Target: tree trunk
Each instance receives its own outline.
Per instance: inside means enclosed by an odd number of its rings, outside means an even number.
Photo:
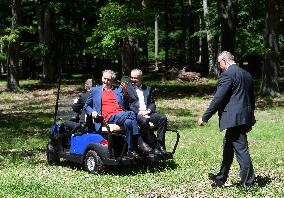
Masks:
[[[57,66],[57,62],[55,57],[56,51],[59,49],[55,49],[54,44],[55,43],[54,38],[56,34],[54,30],[55,26],[54,24],[55,22],[54,16],[52,12],[49,7],[50,6],[42,6],[44,7],[37,10],[38,24],[39,41],[46,47],[45,53],[43,56],[42,60],[43,70],[42,81],[47,83],[52,82],[56,82],[57,78],[56,71]]]
[[[158,57],[158,16],[156,13],[155,18],[155,25],[154,23],[155,29],[155,71],[158,71],[159,70],[158,63],[158,59],[157,61]]]
[[[228,51],[234,54],[235,46],[235,40],[236,40],[235,36],[236,32],[237,14],[237,5],[236,0],[221,0],[219,1],[218,2],[219,14],[221,26],[221,51]]]
[[[17,38],[16,37],[15,41],[11,40],[10,41],[8,45],[7,62],[7,89],[10,91],[18,91],[19,87],[19,46],[19,39]],[[12,9],[12,21],[11,32],[13,33],[20,23],[20,12],[21,0],[13,0]]]
[[[195,26],[196,26],[194,13],[191,0],[189,0],[187,4],[185,14],[186,18],[185,22],[187,35],[185,39],[185,62],[188,68],[193,67],[194,63],[195,63],[194,58],[194,41],[195,39],[190,37],[194,34]]]
[[[128,36],[122,40],[121,60],[121,64],[122,68],[121,73],[122,71],[122,75],[128,75],[132,69],[137,67],[138,66],[137,61],[137,43],[133,37]]]
[[[279,54],[280,56],[279,47],[279,34],[280,12],[280,0],[266,0],[266,14],[265,21],[264,44],[267,51],[264,57],[264,63],[262,73],[262,80],[260,89],[260,93],[263,95],[277,96],[280,94],[278,84],[278,77],[280,66],[280,61]]]
[[[148,46],[147,41],[148,41],[147,37],[148,39],[147,35],[146,38],[144,38],[140,39],[140,42],[139,42],[142,48],[142,61],[141,65],[142,71],[147,72],[148,70],[149,65],[148,60]],[[143,25],[145,33],[147,32],[147,20],[146,16],[144,16],[143,21]],[[143,9],[146,9],[145,1],[143,0],[142,1],[142,5]]]
[[[209,74],[212,76],[217,76],[218,74],[217,64],[215,64],[215,58],[214,54],[213,41],[212,36],[210,32],[211,31],[208,31],[209,26],[210,26],[209,22],[206,18],[208,14],[208,0],[203,0],[203,11],[204,15],[205,27],[207,30],[207,39],[208,57],[209,61],[208,59]]]
[[[165,0],[165,11],[164,15],[165,19],[165,69],[168,70],[169,60],[169,15],[168,0]]]

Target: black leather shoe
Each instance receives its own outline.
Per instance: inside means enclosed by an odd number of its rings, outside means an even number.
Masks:
[[[134,150],[131,151],[130,149],[127,153],[127,156],[130,157],[135,158],[139,158],[139,157],[138,153]]]
[[[161,147],[158,148],[161,153],[163,157],[170,157],[173,155],[169,152],[167,152],[165,148],[161,146]]]
[[[152,153],[155,155],[161,155],[162,157],[162,154],[160,150],[156,148],[155,148]]]
[[[224,186],[225,182],[224,182],[216,177],[218,177],[218,175],[214,175],[213,173],[209,173],[208,175],[208,179],[209,179],[214,182],[210,185],[213,187],[220,187]]]
[[[145,142],[141,140],[138,142],[138,146],[139,150],[140,150],[144,153],[146,154],[150,154],[152,152],[152,148]]]

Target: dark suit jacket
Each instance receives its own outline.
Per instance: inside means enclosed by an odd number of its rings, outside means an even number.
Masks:
[[[134,86],[133,85],[129,83],[127,87],[127,99],[128,107],[129,109],[137,114],[138,114],[139,110],[139,99]],[[152,92],[154,91],[150,88],[152,87],[147,87],[147,86],[142,84],[142,89],[144,97],[145,105],[146,103],[146,108],[151,110],[151,114],[152,113],[156,112],[156,106],[154,98]]]
[[[219,126],[221,131],[225,129],[230,128],[241,125],[246,125],[251,126],[255,124],[254,110],[255,108],[255,100],[253,86],[253,81],[251,75],[245,70],[241,68],[238,65],[234,64],[221,74],[219,78],[217,90],[208,108],[205,112],[202,117],[203,121],[207,122],[212,116],[212,115],[218,111],[219,119]]]
[[[72,105],[72,107],[73,111],[79,114],[81,114],[82,111],[86,101],[90,92],[88,91],[86,92],[81,94],[79,97],[78,101]]]
[[[86,112],[84,108],[84,106],[90,92],[88,91],[86,92],[81,94],[79,97],[78,101],[72,105],[72,107],[73,111],[77,113],[77,115],[76,119],[78,119],[78,121],[82,123],[85,122],[85,116]]]
[[[88,97],[85,104],[85,108],[87,112],[88,115],[92,115],[92,112],[95,111],[100,115],[102,115],[102,86],[98,86],[93,88],[92,88]],[[124,101],[123,91],[121,87],[113,87],[113,89],[116,100],[121,108],[124,110],[125,110],[125,106]],[[95,119],[95,127],[96,131],[99,131],[101,128],[101,121],[96,121]]]

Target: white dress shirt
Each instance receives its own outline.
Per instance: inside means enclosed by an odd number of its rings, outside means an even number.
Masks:
[[[141,84],[138,88],[136,85],[135,89],[139,99],[139,111],[143,111],[147,110],[144,96],[142,88],[142,86]]]

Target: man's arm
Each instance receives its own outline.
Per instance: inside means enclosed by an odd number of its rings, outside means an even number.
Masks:
[[[80,95],[77,101],[78,102],[73,103],[72,106],[73,111],[80,114],[83,108],[85,103],[83,102],[82,95]]]
[[[205,124],[218,110],[224,99],[228,94],[230,92],[232,83],[229,75],[223,73],[220,78],[218,84],[217,90],[209,106],[203,115],[201,119],[199,119],[198,124],[201,125]]]
[[[95,88],[93,88],[90,92],[90,93],[85,103],[84,107],[88,115],[91,115],[94,119],[98,117],[99,116],[98,112],[94,109],[93,108],[93,99],[96,95],[95,92]]]

